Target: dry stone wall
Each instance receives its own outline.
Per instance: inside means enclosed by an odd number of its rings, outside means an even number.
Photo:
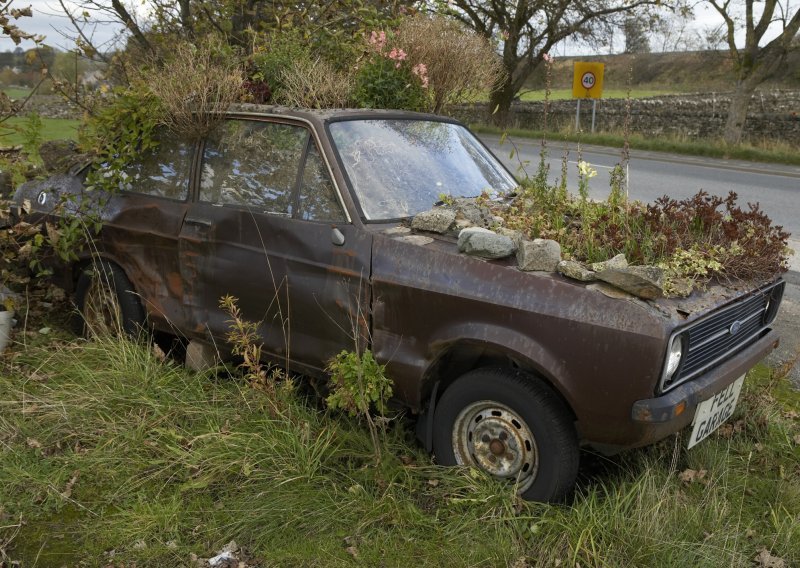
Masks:
[[[647,136],[674,135],[690,139],[721,138],[731,97],[729,93],[710,93],[691,95],[673,95],[630,100],[631,132]],[[750,141],[773,140],[800,146],[800,91],[777,90],[757,93],[753,98],[745,126],[744,138]],[[627,111],[625,99],[602,99],[597,102],[596,131],[622,131]],[[544,114],[544,102],[517,102],[511,106],[510,127],[538,130],[542,129]],[[572,100],[551,101],[548,119],[548,128],[558,130],[574,127],[576,115],[576,101]],[[486,104],[456,105],[449,108],[449,114],[457,119],[474,124],[485,123],[487,119]],[[580,126],[585,132],[591,129],[592,101],[582,101]]]

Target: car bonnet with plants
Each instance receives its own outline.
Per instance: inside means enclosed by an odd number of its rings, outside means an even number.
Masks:
[[[478,224],[467,232],[488,234],[503,221],[483,211],[515,194],[517,181],[463,125],[440,117],[397,111],[299,111],[242,104],[232,110],[198,141],[163,135],[122,173],[119,190],[107,194],[84,190],[85,171],[27,184],[17,192],[16,203],[55,218],[82,207],[102,219],[102,230],[85,253],[59,270],[63,285],[73,291],[86,326],[108,325],[117,313],[126,332],[144,326],[183,337],[194,345],[212,345],[224,359],[230,317],[220,305],[221,297],[235,296],[243,318],[257,323],[263,357],[293,371],[323,377],[327,363],[341,351],[370,349],[393,381],[394,396],[418,416],[417,435],[441,464],[468,464],[515,483],[525,499],[563,499],[575,482],[581,445],[609,453],[655,442],[694,423],[689,444],[698,443],[732,414],[744,374],[778,344],[771,326],[781,298],[784,282],[775,278],[750,288],[713,286],[685,297],[644,299],[615,293],[554,271],[521,271],[513,254],[466,254],[458,245],[458,227]],[[412,226],[411,220],[440,202],[428,217],[445,217],[443,231]]]

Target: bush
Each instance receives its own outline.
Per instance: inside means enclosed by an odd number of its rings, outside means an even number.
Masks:
[[[152,69],[143,71],[140,79],[160,102],[164,111],[161,117],[161,122],[180,137],[197,138],[209,132],[220,113],[225,112],[232,103],[238,101],[242,97],[244,77],[239,59],[221,40],[211,37],[195,46],[189,42],[175,44],[171,57],[161,65],[155,65]]]
[[[440,16],[429,17],[421,14],[402,21],[396,32],[396,45],[407,53],[413,68],[422,65],[427,77],[431,100],[430,110],[437,113],[447,104],[461,103],[477,94],[493,88],[502,78],[504,73],[502,63],[493,46],[484,38],[466,29],[459,23]]]
[[[362,63],[357,72],[354,97],[358,106],[365,108],[381,108],[419,111],[427,109],[427,94],[423,84],[408,65],[402,62],[397,62],[380,54],[373,54],[367,61]]]
[[[319,109],[324,108],[343,108],[349,106],[353,89],[353,78],[348,72],[338,71],[330,64],[323,60],[298,59],[281,73],[281,89],[274,98],[275,102],[294,107]]]

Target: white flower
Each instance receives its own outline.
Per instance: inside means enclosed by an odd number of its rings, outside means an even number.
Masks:
[[[589,163],[581,159],[577,164],[580,175],[589,179],[594,177],[597,175],[597,171],[591,167]]]

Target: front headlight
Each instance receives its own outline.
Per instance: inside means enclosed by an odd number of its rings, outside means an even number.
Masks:
[[[680,366],[681,361],[683,354],[683,341],[681,335],[676,335],[672,340],[667,356],[667,363],[665,377],[665,382],[669,382]]]

